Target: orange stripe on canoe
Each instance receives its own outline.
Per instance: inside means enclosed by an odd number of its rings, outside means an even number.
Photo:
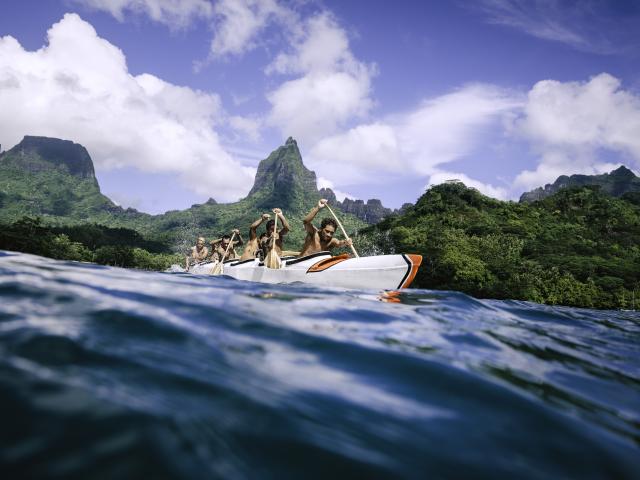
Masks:
[[[307,271],[307,273],[320,272],[325,270],[341,262],[350,258],[349,254],[343,254],[326,259],[320,261],[312,265]]]
[[[411,269],[406,279],[400,287],[401,288],[407,288],[413,281],[422,262],[422,256],[414,254],[405,254],[405,257],[408,258],[411,263]]]

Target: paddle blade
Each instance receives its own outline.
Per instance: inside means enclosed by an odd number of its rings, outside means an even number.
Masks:
[[[223,272],[223,266],[222,262],[217,262],[212,268],[210,272],[210,275],[221,275]]]
[[[268,268],[274,269],[278,269],[282,268],[282,262],[280,258],[274,250],[268,252],[264,262],[264,265]]]

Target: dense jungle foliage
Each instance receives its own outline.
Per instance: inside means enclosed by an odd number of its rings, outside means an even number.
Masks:
[[[423,254],[424,262],[413,285],[420,288],[454,290],[485,298],[532,300],[536,302],[598,308],[636,308],[640,302],[640,196],[633,193],[624,194],[620,200],[601,193],[597,187],[564,189],[552,196],[529,204],[499,201],[485,196],[461,183],[433,186],[403,216],[391,217],[364,231],[360,241],[361,245],[382,253],[401,252]]]
[[[40,218],[25,217],[11,224],[0,224],[0,249],[30,253],[57,259],[94,262],[99,264],[148,270],[164,270],[174,263],[183,263],[184,255],[171,253],[166,245],[159,242],[146,240],[137,231],[121,228],[111,228],[94,224],[65,227],[52,227],[44,225]]]

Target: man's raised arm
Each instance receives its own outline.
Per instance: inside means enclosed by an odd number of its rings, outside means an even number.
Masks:
[[[260,219],[256,220],[255,222],[251,224],[249,232],[250,234],[249,239],[250,241],[258,239],[257,238],[257,228],[264,222],[270,219],[270,215],[266,213],[262,215]]]
[[[233,246],[231,247],[235,247],[236,245],[240,246],[244,244],[244,242],[241,235],[239,230],[238,229],[234,229],[233,231],[232,229],[232,234],[236,233],[234,234],[237,236],[238,240],[233,242]]]
[[[325,208],[327,201],[326,199],[321,199],[318,203],[318,205],[314,206],[309,213],[303,220],[303,224],[306,231],[311,234],[315,233],[316,229],[311,222],[312,222],[315,217],[321,208]]]
[[[282,213],[281,209],[277,208],[274,208],[273,211],[278,217],[280,219],[282,226],[281,230],[279,231],[279,235],[282,236],[286,235],[290,230],[290,226],[288,222]]]

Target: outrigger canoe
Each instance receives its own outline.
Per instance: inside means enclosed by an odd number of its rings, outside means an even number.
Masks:
[[[277,269],[270,269],[257,259],[241,260],[229,260],[223,263],[223,274],[241,280],[269,283],[287,283],[300,282],[318,285],[347,288],[365,288],[391,290],[408,287],[414,279],[422,260],[421,255],[405,254],[386,255],[351,258],[346,254],[333,256],[328,252],[319,252],[303,257],[282,257],[283,268]],[[189,268],[189,273],[206,275],[211,274],[216,262],[197,263]]]

